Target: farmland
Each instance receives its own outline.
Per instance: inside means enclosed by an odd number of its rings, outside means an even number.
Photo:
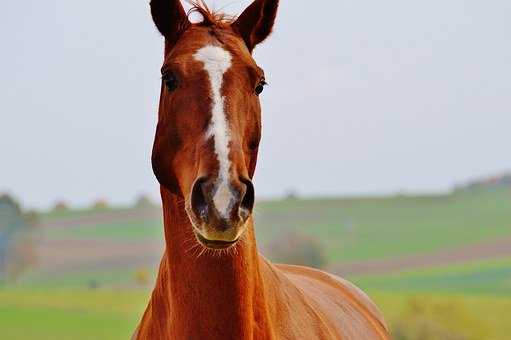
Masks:
[[[507,187],[489,190],[462,191],[447,195],[429,196],[404,196],[332,199],[294,199],[257,203],[255,215],[258,240],[263,253],[269,243],[281,241],[284,232],[301,233],[319,242],[325,253],[326,268],[350,279],[371,294],[380,305],[391,325],[399,331],[400,321],[410,316],[409,308],[422,308],[429,322],[435,322],[435,328],[467,326],[476,339],[504,340],[511,330],[504,319],[511,308],[511,191]],[[162,223],[158,207],[146,208],[113,208],[55,211],[43,214],[37,234],[39,265],[18,280],[0,287],[0,328],[4,339],[127,339],[144,308],[163,246]],[[428,310],[443,311],[455,318],[446,325]]]

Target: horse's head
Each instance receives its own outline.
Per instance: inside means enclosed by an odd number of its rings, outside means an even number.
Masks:
[[[272,30],[278,4],[278,0],[256,0],[235,20],[228,20],[210,12],[202,5],[195,8],[205,17],[203,23],[191,24],[179,0],[151,0],[151,9],[154,22],[165,38],[165,55],[162,70],[162,84],[158,123],[152,157],[153,170],[161,185],[170,191],[184,198],[185,208],[198,241],[210,248],[222,249],[234,245],[245,231],[246,222],[250,218],[254,204],[254,188],[251,180],[255,169],[261,132],[261,124],[259,96],[266,85],[263,69],[258,67],[251,54],[255,46],[264,40]]]

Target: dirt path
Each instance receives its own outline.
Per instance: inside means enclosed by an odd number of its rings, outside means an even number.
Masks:
[[[341,276],[387,274],[407,270],[469,262],[507,257],[511,257],[511,236],[499,240],[487,241],[473,245],[441,250],[433,253],[378,260],[357,261],[331,265],[326,269]],[[108,258],[112,261],[127,262],[132,261],[144,263],[156,263],[161,255],[162,245],[155,242],[139,242],[133,243],[92,240],[70,240],[44,242],[39,245],[44,259],[42,262],[59,268],[103,261],[103,265],[109,264],[104,260]],[[140,211],[109,211],[86,216],[47,221],[41,226],[48,228],[65,228],[103,223],[121,222],[144,218],[161,218],[159,209],[149,209]]]
[[[438,251],[434,253],[390,259],[361,261],[352,262],[330,266],[327,270],[342,276],[385,274],[407,270],[417,269],[436,266],[447,265],[500,258],[505,257],[511,257],[511,238],[507,237],[499,240],[472,245]]]
[[[141,266],[156,267],[163,253],[163,240],[159,241],[122,241],[116,242],[108,240],[83,240],[70,239],[66,240],[41,240],[38,244],[38,255],[39,269],[50,272],[56,272],[77,269],[85,270],[90,268],[95,270],[124,267],[136,267]]]

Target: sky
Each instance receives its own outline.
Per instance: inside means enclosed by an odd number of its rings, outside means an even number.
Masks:
[[[352,0],[328,1],[282,0],[273,36],[255,50],[255,59],[264,70],[270,85],[261,97],[263,110],[263,137],[255,183],[258,198],[281,197],[291,190],[303,196],[388,194],[398,192],[439,192],[472,178],[511,170],[511,3],[507,0],[480,1],[472,0],[430,1],[404,0],[382,1]],[[163,42],[152,23],[147,0],[72,1],[66,0],[3,0],[0,6],[0,190],[13,194],[28,207],[49,207],[60,199],[77,206],[86,206],[100,197],[116,204],[128,204],[143,192],[158,198],[158,185],[151,171],[150,156],[156,121]],[[207,4],[233,14],[239,13],[250,1],[211,1]]]

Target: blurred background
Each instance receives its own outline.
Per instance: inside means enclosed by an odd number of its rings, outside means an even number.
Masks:
[[[264,128],[256,181],[256,231],[261,252],[274,261],[321,267],[353,281],[370,294],[383,310],[396,339],[490,339],[507,340],[511,331],[508,314],[511,309],[511,97],[511,3],[507,1],[371,1],[349,0],[322,2],[283,0],[274,35],[254,52],[257,61],[265,70],[270,86],[262,97]],[[147,0],[112,1],[4,0],[0,6],[0,118],[0,339],[128,339],[146,307],[164,245],[158,186],[151,171],[150,158],[159,95],[162,40],[152,24]],[[232,14],[240,13],[251,1],[208,1],[209,6]]]

